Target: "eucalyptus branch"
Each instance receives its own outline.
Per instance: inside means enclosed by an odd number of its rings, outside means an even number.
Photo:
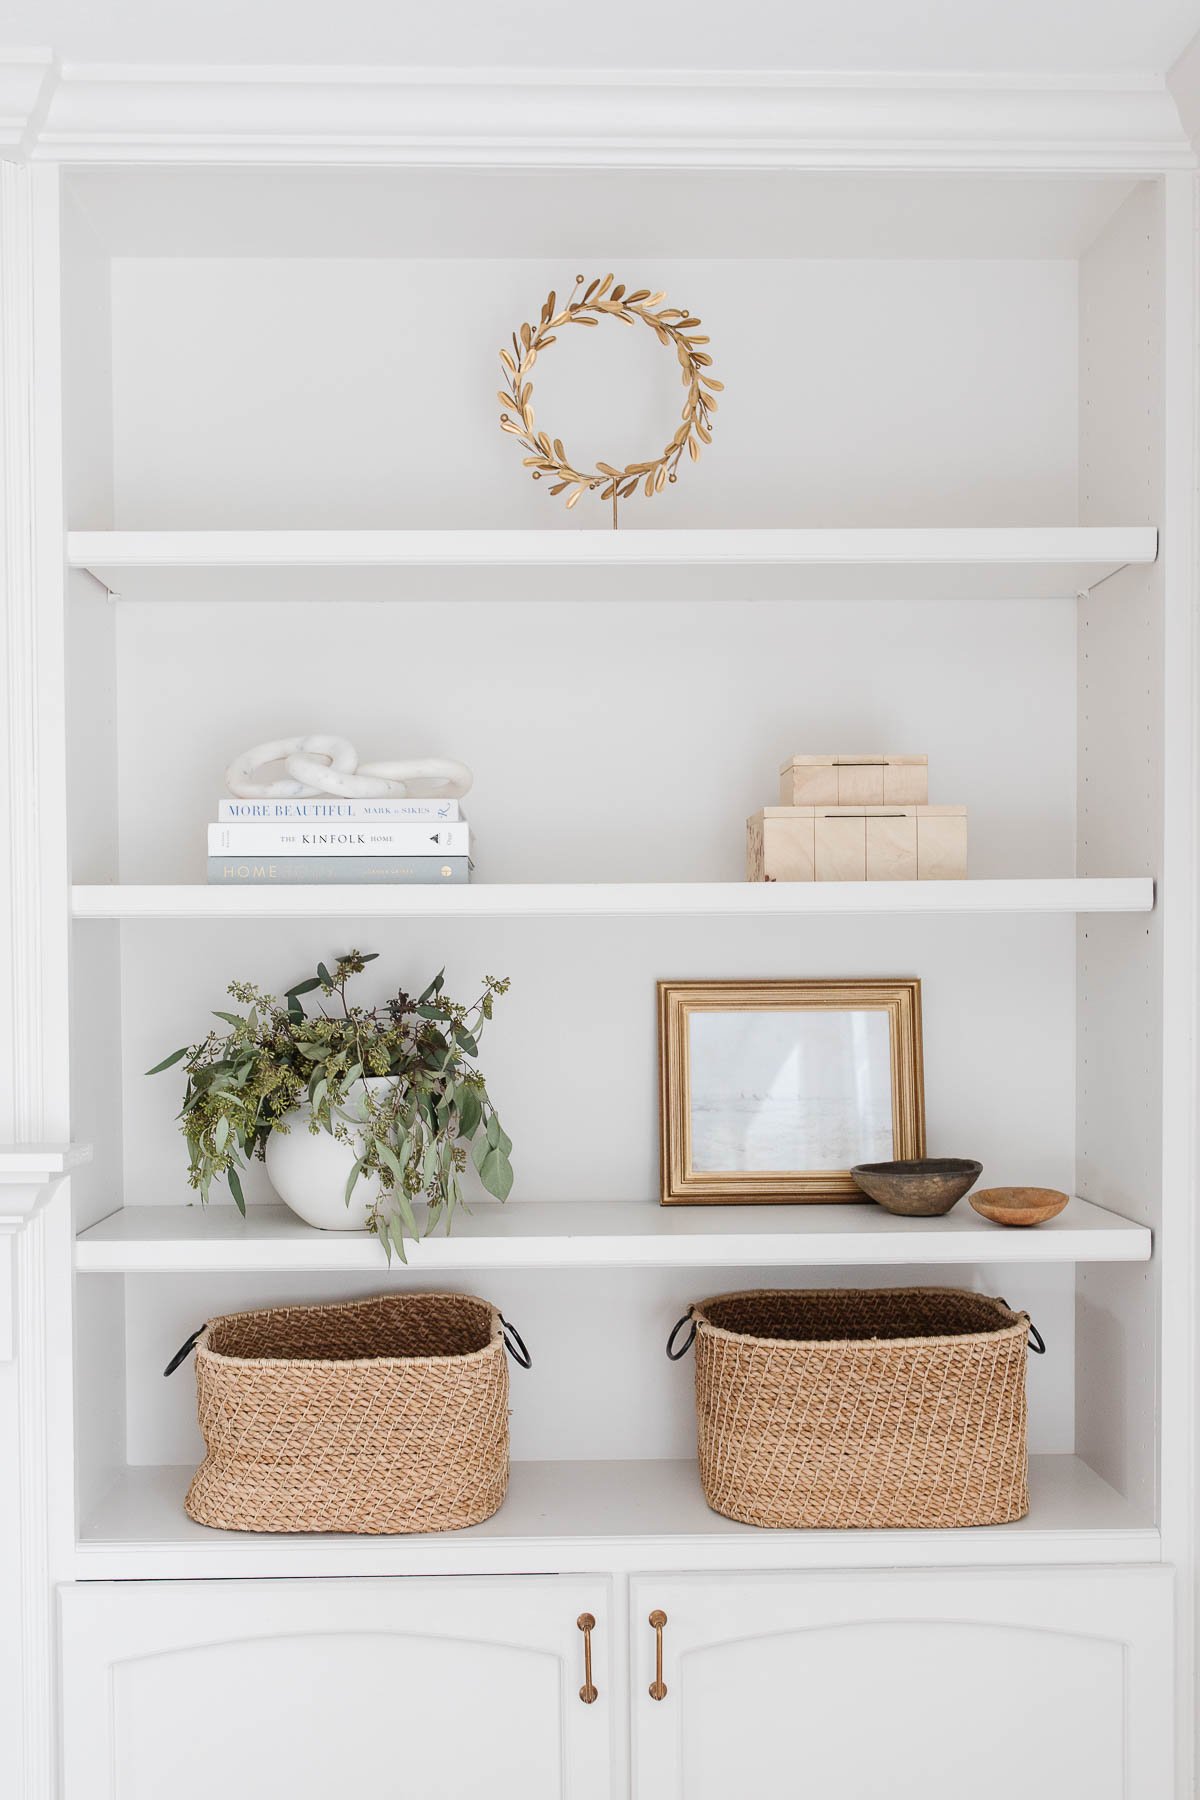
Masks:
[[[347,1205],[359,1179],[372,1179],[376,1190],[368,1221],[390,1256],[420,1234],[411,1203],[422,1196],[428,1202],[430,1227],[462,1202],[458,1177],[470,1154],[485,1189],[503,1201],[512,1188],[511,1146],[476,1063],[478,1041],[496,996],[507,992],[509,980],[486,977],[479,999],[466,1008],[446,995],[441,971],[416,1000],[401,990],[381,1007],[350,1008],[344,989],[375,955],[352,951],[286,990],[282,1002],[247,983],[231,982],[227,993],[248,1011],[215,1013],[226,1027],[166,1057],[150,1075],[182,1063],[188,1078],[178,1121],[189,1151],[189,1181],[205,1203],[213,1180],[224,1176],[236,1204],[245,1212],[240,1176],[254,1154],[261,1159],[272,1132],[291,1130],[291,1114],[307,1112],[309,1131],[325,1131],[358,1150],[353,1174],[346,1188]],[[315,1016],[305,1013],[303,996],[335,994],[341,1001],[342,1015],[330,1014],[318,997]],[[373,1077],[387,1084],[381,1098],[367,1085]]]

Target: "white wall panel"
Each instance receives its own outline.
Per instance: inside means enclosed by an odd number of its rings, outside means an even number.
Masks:
[[[526,1338],[535,1363],[528,1372],[511,1365],[512,1454],[518,1460],[578,1460],[686,1458],[696,1453],[693,1358],[674,1365],[665,1356],[666,1337],[691,1300],[756,1287],[935,1285],[971,1287],[1028,1310],[1048,1344],[1046,1356],[1029,1356],[1030,1446],[1033,1451],[1070,1451],[1073,1446],[1073,1282],[1070,1268],[940,1270],[916,1265],[907,1269],[788,1271],[764,1269],[598,1272],[488,1272],[412,1284],[425,1290],[479,1293],[499,1306]],[[191,1359],[166,1381],[160,1373],[169,1358],[202,1321],[216,1313],[291,1302],[361,1296],[385,1291],[410,1278],[380,1275],[301,1282],[289,1277],[127,1277],[128,1455],[131,1463],[198,1462],[203,1448],[195,1421],[194,1378]]]
[[[564,526],[581,523],[533,481],[497,423],[498,349],[553,287],[563,296],[577,272],[600,272],[584,257],[569,262],[129,259],[113,264],[116,520],[121,527]],[[1044,524],[1075,518],[1076,266],[1073,262],[839,262],[618,260],[607,238],[602,262],[629,282],[652,282],[702,317],[724,391],[713,448],[666,496],[627,511],[640,524]],[[647,330],[570,330],[538,361],[534,395],[540,423],[584,461],[644,458],[669,439],[679,408],[678,366]],[[597,498],[592,523],[608,523]]]
[[[1137,524],[1162,518],[1163,299],[1161,193],[1149,187],[1136,190],[1080,265],[1081,342],[1080,522],[1122,515]],[[1078,1008],[1077,1185],[1079,1193],[1157,1228],[1162,1222],[1162,981],[1161,912],[1145,920],[1087,918],[1077,927]],[[1162,866],[1163,565],[1126,572],[1101,585],[1079,606],[1079,874],[1160,874]],[[1148,1510],[1156,1493],[1159,1270],[1154,1263],[1120,1272],[1081,1267],[1078,1282],[1078,1451],[1110,1482]]]
[[[122,165],[69,168],[64,183],[112,257],[252,257],[589,259],[600,246],[619,246],[623,265],[694,257],[832,259],[1077,259],[1131,191],[1131,180],[1117,176],[953,175],[875,170],[497,167]]]
[[[467,807],[477,834],[477,880],[741,880],[746,816],[778,798],[778,766],[795,752],[863,748],[930,754],[930,799],[970,807],[970,873],[980,877],[1074,874],[1074,610],[1071,602],[788,603],[786,571],[634,571],[593,585],[620,584],[621,598],[560,603],[522,600],[522,571],[497,574],[506,603],[272,606],[122,605],[118,610],[121,879],[130,882],[203,880],[206,836],[232,755],[263,739],[312,730],[343,732],[368,756],[446,754],[466,760],[477,776]],[[722,601],[655,603],[660,593],[726,596]],[[422,577],[436,597],[444,578]]]
[[[119,851],[118,829],[116,620],[113,607],[97,605],[95,586],[84,573],[71,571],[66,582],[66,647],[68,818],[73,879],[115,880]],[[66,195],[62,209],[63,305],[63,450],[67,513],[71,519],[90,518],[102,529],[112,521],[112,330],[108,260],[81,209]],[[93,1158],[71,1178],[73,1224],[80,1230],[109,1211],[114,1184],[123,1182],[121,1064],[113,1052],[121,1033],[120,934],[107,929],[84,943],[74,930],[71,945],[71,1120],[74,1139],[93,1146]],[[75,1286],[75,1325],[76,1492],[94,1492],[120,1460],[125,1429],[122,1285],[106,1283]]]
[[[931,1153],[980,1157],[989,1181],[1071,1187],[1074,1002],[1070,918],[988,918],[732,921],[670,920],[582,922],[573,920],[398,924],[385,921],[248,925],[151,923],[124,926],[124,1192],[114,1183],[112,1205],[185,1201],[185,1148],[174,1121],[183,1087],[178,1069],[147,1079],[142,1073],[179,1045],[200,1038],[233,977],[257,980],[277,993],[328,956],[355,946],[382,952],[360,981],[363,996],[384,996],[390,982],[418,988],[444,963],[450,992],[472,997],[486,972],[512,976],[512,990],[501,1001],[480,1045],[480,1059],[514,1143],[515,1198],[530,1200],[658,1199],[655,981],[660,978],[919,975],[923,980],[926,1092]],[[247,1194],[268,1197],[258,1165]]]

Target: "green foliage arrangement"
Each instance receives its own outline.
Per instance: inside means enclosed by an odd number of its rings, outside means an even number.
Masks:
[[[509,980],[488,977],[475,1004],[465,1007],[448,998],[440,972],[416,999],[402,990],[376,1009],[348,1005],[345,986],[376,954],[353,951],[288,989],[282,1002],[246,982],[231,982],[227,991],[246,1011],[213,1013],[227,1027],[175,1052],[146,1073],[154,1075],[183,1061],[188,1079],[179,1121],[188,1147],[190,1184],[206,1203],[213,1180],[224,1177],[243,1215],[245,1203],[239,1174],[254,1153],[262,1158],[271,1133],[290,1129],[285,1116],[307,1102],[312,1133],[327,1131],[359,1153],[346,1187],[346,1203],[361,1178],[377,1183],[369,1223],[388,1253],[405,1258],[405,1241],[421,1237],[413,1202],[428,1201],[427,1231],[450,1218],[462,1199],[459,1177],[469,1154],[486,1190],[503,1201],[512,1188],[511,1145],[475,1062],[482,1025],[492,1017],[494,999],[508,990]],[[302,997],[319,993],[316,1015],[305,1014]],[[364,1077],[392,1078],[355,1087]]]

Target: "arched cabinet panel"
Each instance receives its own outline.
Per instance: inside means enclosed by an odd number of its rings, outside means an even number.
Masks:
[[[633,1593],[635,1794],[641,1800],[728,1800],[729,1795],[834,1796],[841,1800],[1009,1800],[1168,1800],[1170,1793],[1170,1578],[1167,1570],[1081,1571],[970,1574],[761,1576],[734,1579],[638,1577]],[[654,1698],[656,1638],[650,1615],[664,1615],[662,1697]]]
[[[61,1590],[65,1740],[64,1800],[253,1800],[284,1793],[292,1800],[324,1800],[336,1793],[456,1800],[477,1792],[498,1800],[609,1800],[615,1696],[611,1688],[608,1584],[603,1578],[461,1581],[273,1581],[80,1585]],[[594,1703],[581,1703],[584,1643],[577,1621],[583,1611],[592,1614]]]

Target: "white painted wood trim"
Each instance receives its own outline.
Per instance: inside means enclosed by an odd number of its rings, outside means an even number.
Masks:
[[[1183,128],[1190,134],[1194,146],[1200,144],[1200,31],[1180,53],[1167,75],[1167,85],[1177,107]]]
[[[55,72],[55,59],[49,50],[0,49],[0,157],[18,159],[27,156],[43,118]]]
[[[64,538],[62,474],[57,172],[0,160],[0,482],[0,601],[3,611],[2,693],[9,756],[2,800],[4,829],[0,852],[0,913],[6,913],[6,959],[0,979],[0,1142],[11,1143],[4,1194],[13,1207],[5,1240],[12,1271],[4,1278],[16,1379],[0,1388],[0,1438],[16,1460],[15,1515],[0,1547],[0,1584],[13,1601],[0,1615],[1,1646],[19,1675],[7,1697],[16,1726],[0,1741],[0,1788],[39,1799],[55,1792],[55,1675],[52,1618],[52,1538],[59,1528],[61,1496],[50,1475],[70,1437],[70,1401],[61,1409],[62,1359],[70,1360],[69,1272],[57,1247],[52,1190],[70,1165],[70,1156],[52,1147],[67,1136],[69,1121],[67,1074],[69,894],[66,849],[63,622]],[[34,80],[35,58],[24,71]]]
[[[7,1139],[30,1136],[41,1127],[37,1088],[41,1035],[36,1002],[40,971],[27,960],[40,946],[39,896],[32,833],[37,797],[33,786],[17,779],[16,769],[27,769],[36,713],[33,481],[33,230],[29,172],[10,163],[0,163],[0,494],[0,630],[8,776],[0,789],[4,833],[0,868],[7,932],[0,996],[0,1130]],[[0,1583],[11,1598],[0,1619],[0,1654],[18,1683],[8,1695],[9,1717],[20,1723],[0,1741],[0,1785],[31,1795],[52,1792],[53,1746],[49,1619],[37,1588],[48,1581],[46,1509],[48,1453],[41,1337],[34,1331],[17,1362],[16,1379],[0,1386],[0,1435],[18,1470],[11,1540],[0,1545]],[[6,1350],[14,1356],[18,1326],[44,1305],[43,1233],[40,1219],[15,1241],[6,1233],[0,1258],[0,1297]],[[5,113],[12,106],[11,85],[5,81]]]
[[[3,515],[0,525],[0,587],[7,777],[0,799],[5,827],[3,874],[7,906],[4,1042],[0,1044],[0,1132],[6,1138],[28,1137],[39,1127],[42,1029],[39,1003],[40,897],[36,848],[38,717],[34,491],[33,234],[29,172],[10,164],[0,164],[0,419],[4,435],[0,451]]]
[[[1195,625],[1200,588],[1200,411],[1196,401],[1200,365],[1200,182],[1182,174],[1164,182],[1165,519],[1170,554],[1164,560],[1163,1021],[1162,1044],[1164,1238],[1170,1249],[1162,1264],[1161,1384],[1161,1521],[1166,1553],[1178,1569],[1176,1626],[1176,1746],[1179,1794],[1195,1793],[1197,1672],[1200,1661],[1197,1633],[1197,1496],[1200,1483],[1196,1413],[1200,1358],[1197,1312],[1200,1301],[1196,1200],[1200,1179],[1200,1084],[1197,1058],[1200,1039],[1200,963],[1196,953],[1200,910],[1200,838],[1196,823],[1200,796],[1200,731],[1196,715],[1200,691],[1200,638]]]
[[[1065,525],[1048,527],[681,529],[476,530],[76,531],[68,535],[68,562],[75,567],[344,567],[442,563],[688,563],[709,561],[881,565],[1003,563],[1096,563],[1110,574],[1130,563],[1153,563],[1157,554],[1157,531],[1149,526],[1106,527]]]
[[[29,1227],[32,1220],[41,1212],[71,1167],[90,1160],[90,1146],[21,1146],[0,1150],[0,1363],[13,1360],[16,1352],[16,1324],[18,1310],[14,1287],[17,1264],[14,1240]]]
[[[245,1219],[231,1206],[158,1205],[121,1208],[76,1239],[75,1268],[88,1273],[288,1272],[309,1274],[360,1271],[401,1282],[408,1275],[456,1270],[780,1266],[796,1269],[843,1266],[952,1265],[1019,1265],[1092,1261],[1147,1261],[1151,1253],[1151,1231],[1101,1207],[1075,1197],[1059,1217],[1036,1229],[1007,1229],[983,1219],[964,1201],[944,1218],[904,1219],[871,1205],[662,1208],[650,1202],[481,1202],[455,1219],[450,1235],[440,1232],[408,1247],[408,1266],[387,1262],[378,1241],[366,1233],[315,1232],[280,1204],[251,1206]]]
[[[0,52],[0,93],[7,101],[6,147],[41,159],[66,162],[344,163],[539,166],[1084,170],[1147,173],[1196,165],[1194,151],[1165,78],[1154,76],[982,76],[942,74],[576,70],[118,66],[72,63],[46,70],[37,88],[27,52]]]
[[[0,1185],[30,1181],[51,1181],[60,1178],[70,1170],[91,1160],[91,1146],[73,1144],[64,1146],[46,1145],[17,1145],[0,1148]]]
[[[85,1518],[74,1565],[79,1579],[134,1579],[572,1572],[715,1571],[1156,1563],[1162,1555],[1158,1532],[1080,1459],[1065,1454],[1030,1457],[1030,1513],[1013,1525],[938,1531],[766,1531],[723,1519],[706,1508],[695,1461],[514,1462],[506,1502],[491,1520],[463,1531],[406,1537],[264,1536],[206,1529],[189,1522],[181,1505],[192,1470],[179,1467],[130,1467]],[[683,1366],[668,1373],[690,1383],[691,1369]]]
[[[415,918],[676,917],[750,917],[905,914],[1023,914],[1149,912],[1155,903],[1152,878],[1061,878],[998,880],[817,883],[755,883],[735,882],[548,884],[505,883],[439,887],[376,885],[332,885],[267,888],[214,885],[81,885],[72,890],[72,912],[77,919]]]
[[[30,1798],[53,1795],[57,1760],[56,1677],[52,1611],[50,1524],[51,1423],[47,1398],[47,1289],[46,1215],[43,1210],[21,1233],[13,1253],[15,1282],[13,1344],[17,1378],[16,1448],[18,1471],[18,1505],[19,1605],[9,1611],[0,1629],[19,1632],[21,1683],[20,1694],[7,1696],[20,1722],[20,1782],[15,1791]]]
[[[79,531],[68,534],[69,565],[87,569],[117,597],[171,597],[170,584],[132,586],[137,572],[188,569],[354,569],[417,566],[600,566],[781,565],[820,568],[894,569],[920,567],[958,570],[969,593],[972,570],[1041,568],[1067,571],[1056,591],[1069,595],[1098,583],[1127,565],[1155,562],[1159,536],[1153,527],[1066,527],[715,529],[637,529],[273,531]]]

